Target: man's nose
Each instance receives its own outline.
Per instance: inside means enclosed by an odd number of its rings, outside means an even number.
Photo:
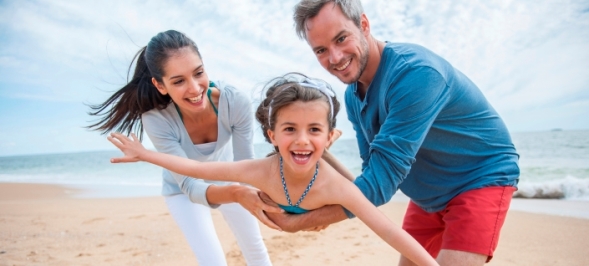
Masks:
[[[332,48],[329,53],[329,57],[330,63],[334,65],[340,63],[343,57],[343,52],[338,48]]]

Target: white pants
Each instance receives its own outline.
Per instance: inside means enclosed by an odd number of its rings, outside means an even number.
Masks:
[[[214,227],[210,209],[200,204],[192,203],[186,195],[180,194],[164,197],[170,213],[182,231],[197,259],[199,265],[207,266],[210,265],[227,265],[226,259]],[[248,265],[272,265],[265,245],[263,241],[257,219],[237,203],[223,204],[218,208],[234,235]]]

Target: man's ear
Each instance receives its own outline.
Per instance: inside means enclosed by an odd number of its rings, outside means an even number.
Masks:
[[[160,83],[156,80],[153,76],[151,80],[153,84],[162,95],[167,95],[168,93],[164,85]]]
[[[360,28],[363,34],[364,35],[368,38],[370,35],[370,24],[366,14],[363,13],[361,16],[360,21]]]

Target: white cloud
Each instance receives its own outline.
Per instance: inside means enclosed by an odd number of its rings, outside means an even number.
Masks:
[[[0,1],[0,27],[4,35],[0,38],[0,105],[9,100],[26,99],[75,103],[85,102],[98,103],[124,84],[131,59],[157,32],[174,29],[184,32],[198,44],[211,78],[224,80],[247,92],[273,77],[291,71],[296,71],[327,80],[342,98],[344,85],[321,68],[305,42],[298,39],[293,29],[292,10],[297,1],[230,0],[218,1],[116,1],[112,0],[94,1],[36,0],[38,1]],[[589,22],[589,2],[576,0],[520,1],[503,0],[493,1],[364,0],[363,5],[371,23],[373,35],[381,40],[418,43],[441,55],[472,79],[504,118],[509,128],[516,131],[549,129],[555,127],[589,128],[589,122],[582,119],[588,113],[589,91]],[[347,130],[351,130],[343,109],[338,124]],[[5,114],[0,114],[0,123],[10,121]],[[77,132],[64,130],[73,136]],[[350,131],[344,137],[354,137]]]
[[[558,109],[565,104],[588,100],[589,79],[589,49],[585,49],[589,43],[589,4],[585,1],[544,1],[540,2],[520,1],[366,1],[365,8],[372,23],[373,33],[381,39],[397,42],[414,42],[425,46],[444,57],[476,83],[494,106],[509,121],[519,120],[513,116],[534,116],[525,112],[541,110],[558,115],[564,120],[579,122],[572,114]],[[535,130],[550,129],[553,122],[540,117],[540,121],[529,127],[522,127],[521,123],[516,124],[508,123],[509,128],[515,130]],[[589,122],[580,122],[577,127],[589,128]]]

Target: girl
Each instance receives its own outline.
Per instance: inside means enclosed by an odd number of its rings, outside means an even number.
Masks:
[[[103,103],[92,107],[91,115],[101,116],[101,121],[88,127],[105,133],[115,129],[128,133],[133,131],[139,133],[140,139],[143,128],[158,151],[190,160],[206,162],[253,159],[253,118],[249,99],[233,87],[221,82],[210,82],[196,44],[182,33],[172,30],[157,34],[135,57],[136,65],[132,80]],[[280,212],[279,208],[266,206],[258,196],[258,189],[224,182],[210,182],[181,175],[164,169],[162,174],[163,180],[162,192],[171,215],[181,229],[200,265],[227,265],[226,258],[215,232],[209,208],[218,208],[234,234],[248,265],[272,265],[262,238],[257,220],[248,211],[260,215],[263,211]],[[263,222],[267,217],[263,215],[258,218]],[[265,223],[271,227],[276,225]]]
[[[133,134],[131,140],[120,133],[113,133],[108,139],[124,153],[124,157],[110,159],[114,163],[144,161],[152,163],[182,174],[214,180],[228,180],[247,183],[262,190],[283,209],[292,213],[301,213],[327,205],[339,204],[350,211],[366,224],[384,240],[403,255],[419,265],[438,265],[419,243],[399,227],[393,224],[390,220],[365,198],[358,188],[341,174],[338,164],[335,168],[322,158],[324,151],[332,140],[339,104],[332,91],[326,83],[299,75],[291,74],[272,81],[266,94],[266,98],[261,102],[256,112],[256,117],[262,127],[266,140],[274,146],[277,153],[263,159],[247,160],[236,162],[219,162],[201,163],[174,156],[146,150]]]

